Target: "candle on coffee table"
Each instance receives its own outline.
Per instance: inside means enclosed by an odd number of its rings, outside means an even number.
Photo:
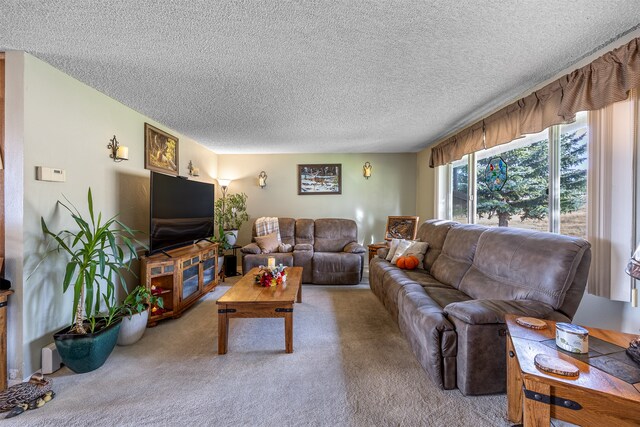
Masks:
[[[268,257],[268,268],[271,269],[275,268],[275,257]]]

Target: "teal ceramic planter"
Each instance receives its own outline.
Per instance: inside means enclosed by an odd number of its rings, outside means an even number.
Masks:
[[[85,335],[71,334],[68,333],[70,327],[63,329],[54,335],[54,340],[61,359],[64,364],[76,373],[84,373],[92,371],[102,366],[110,355],[116,345],[121,324],[121,322],[117,321],[106,328],[94,333],[89,333]]]

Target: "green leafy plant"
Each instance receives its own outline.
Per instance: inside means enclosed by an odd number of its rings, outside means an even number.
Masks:
[[[232,245],[229,244],[227,238],[228,235],[232,235],[231,231],[225,231],[223,226],[221,222],[218,226],[218,234],[213,236],[211,239],[214,243],[218,243],[220,248],[220,249],[227,250],[232,248]]]
[[[218,223],[222,225],[225,230],[237,230],[245,222],[249,220],[249,217],[246,206],[247,196],[245,193],[236,193],[220,198],[215,201],[214,210],[215,217]]]
[[[138,286],[129,293],[123,302],[121,309],[122,314],[129,317],[135,314],[141,313],[148,309],[149,306],[157,306],[160,308],[164,308],[162,297],[154,296],[146,287]]]
[[[64,197],[68,204],[58,201],[57,203],[68,211],[78,227],[79,231],[63,230],[57,233],[50,231],[41,216],[41,226],[44,234],[53,238],[57,246],[51,251],[66,252],[71,258],[67,264],[63,284],[63,293],[72,287],[74,296],[71,333],[86,334],[85,323],[88,324],[91,334],[99,327],[107,327],[117,319],[121,308],[116,299],[114,276],[119,278],[120,283],[126,291],[122,269],[130,270],[131,261],[139,257],[132,242],[135,231],[116,219],[117,215],[103,222],[101,213],[94,214],[92,194],[89,187],[87,199],[89,218],[85,219],[76,207]],[[129,249],[130,257],[126,260],[124,251],[117,243],[118,238]],[[101,300],[106,308],[106,313],[101,313]]]

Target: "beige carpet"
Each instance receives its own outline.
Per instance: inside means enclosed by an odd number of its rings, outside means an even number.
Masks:
[[[221,286],[190,309],[180,319],[161,322],[157,327],[148,329],[141,342],[129,347],[117,347],[104,366],[94,372],[78,375],[65,368],[52,375],[57,397],[43,408],[27,412],[12,420],[3,420],[2,425],[55,426],[291,426],[311,425],[350,426],[506,426],[506,396],[465,397],[456,390],[443,392],[433,384],[417,362],[394,322],[366,285],[339,287],[304,285],[303,303],[295,306],[294,329],[294,354],[284,354],[283,319],[231,319],[228,355],[217,355],[217,311],[215,302],[229,287]]]

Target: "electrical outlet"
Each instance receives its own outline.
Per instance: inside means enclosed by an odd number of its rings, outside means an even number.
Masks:
[[[17,380],[18,378],[18,369],[9,369],[9,380]]]

